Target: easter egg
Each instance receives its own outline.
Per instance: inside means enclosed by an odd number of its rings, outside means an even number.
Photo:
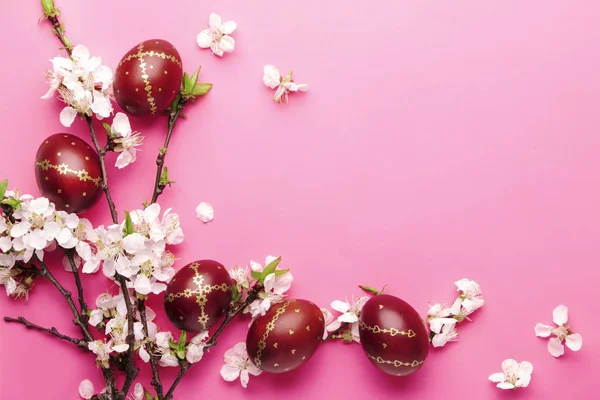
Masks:
[[[80,213],[88,209],[99,199],[101,192],[98,186],[101,182],[101,170],[99,157],[89,144],[75,135],[61,133],[52,135],[45,139],[38,149],[35,161],[35,169],[36,181],[42,195],[55,204],[57,210],[62,210],[72,213]]]
[[[365,304],[361,312],[359,322],[359,332],[361,344],[366,355],[377,368],[390,375],[401,376],[409,375],[417,371],[425,361],[429,350],[429,342],[428,331],[424,322],[416,310],[408,303],[394,296],[383,294],[370,298]]]
[[[120,107],[128,114],[140,116],[159,113],[167,109],[175,98],[180,88],[183,74],[182,61],[178,52],[174,46],[167,41],[159,39],[152,39],[140,43],[128,51],[120,61],[115,71],[113,86],[115,98]]]
[[[272,373],[282,373],[296,369],[309,360],[321,342],[325,328],[323,314],[319,307],[310,301],[297,299],[298,300],[288,300],[271,306],[264,316],[259,317],[251,324],[246,341],[247,350],[251,361],[261,370]]]
[[[172,324],[178,329],[193,332],[201,332],[210,328],[225,314],[232,299],[232,282],[228,272],[224,266],[217,261],[209,260],[199,260],[185,266],[176,273],[167,286],[164,302],[165,311]]]

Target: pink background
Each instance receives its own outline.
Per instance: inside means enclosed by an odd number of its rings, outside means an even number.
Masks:
[[[171,41],[181,52],[187,72],[202,64],[201,80],[214,82],[214,91],[188,110],[190,119],[178,125],[166,163],[177,184],[163,195],[160,203],[179,212],[187,239],[177,250],[179,267],[195,259],[212,258],[231,266],[282,254],[284,266],[294,272],[293,296],[309,299],[322,306],[360,292],[355,285],[389,286],[388,291],[410,302],[424,315],[429,301],[454,299],[454,281],[464,276],[479,281],[487,303],[462,330],[459,342],[432,352],[421,372],[405,380],[382,375],[365,358],[359,345],[325,344],[306,367],[287,375],[252,378],[248,390],[219,378],[223,351],[245,338],[245,321],[231,327],[201,364],[193,368],[176,393],[176,399],[220,398],[303,399],[325,398],[496,399],[595,399],[600,388],[597,300],[592,297],[599,279],[600,180],[600,55],[600,5],[594,0],[382,1],[355,2],[308,0],[291,4],[275,1],[59,0],[69,39],[86,45],[112,67],[136,42],[157,37]],[[40,100],[47,87],[42,74],[59,47],[46,22],[38,25],[38,1],[17,1],[0,13],[3,61],[0,65],[0,116],[3,126],[0,172],[13,186],[37,195],[32,162],[38,146],[50,133],[71,132],[89,141],[86,125],[78,120],[70,130],[59,125],[60,102]],[[100,388],[101,378],[90,355],[80,354],[71,346],[15,325],[0,324],[0,399],[76,399],[79,382],[88,377]],[[109,168],[110,183],[119,210],[136,208],[151,195],[155,155],[164,138],[163,121],[132,123],[147,136],[137,162],[123,171]],[[27,305],[0,298],[0,314],[19,315],[76,335],[62,298],[45,282],[40,282]],[[583,351],[555,359],[546,351],[546,341],[535,337],[533,327],[538,322],[550,323],[554,306],[568,305],[574,329],[584,335]],[[196,46],[195,35],[206,25],[210,11],[237,22],[236,50],[220,59]],[[506,357],[531,361],[535,368],[530,388],[515,392],[502,392],[486,379]],[[261,80],[263,66],[270,62],[312,88],[309,93],[292,95],[288,106],[275,104]],[[216,220],[205,226],[194,217],[198,202],[210,201],[216,209]],[[92,303],[108,282],[101,276],[86,276],[87,301]],[[104,200],[87,215],[96,223],[110,222]],[[70,278],[55,261],[56,275],[69,286]],[[151,302],[167,328],[160,298]],[[163,371],[164,382],[171,382],[177,370]],[[148,367],[144,365],[141,377],[149,383]]]

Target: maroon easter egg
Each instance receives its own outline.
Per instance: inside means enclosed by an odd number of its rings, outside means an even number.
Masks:
[[[361,344],[367,356],[376,367],[388,374],[398,376],[407,376],[418,370],[425,361],[429,350],[429,342],[428,331],[423,320],[415,309],[406,302],[394,296],[382,294],[373,297],[366,302],[361,312],[359,323],[359,331]]]
[[[75,135],[61,133],[52,135],[45,139],[39,148],[36,156],[35,167],[37,185],[43,195],[56,205],[56,209],[74,213],[83,212],[91,207],[98,199],[101,192],[98,185],[101,181],[101,170],[99,156],[86,142]]]
[[[259,317],[252,323],[247,336],[246,343],[248,354],[252,362],[261,370],[272,373],[282,373],[296,369],[306,362],[314,353],[322,340],[325,327],[322,311],[312,302],[298,299],[285,301],[271,306],[265,315]]]
[[[115,76],[113,84],[114,94],[117,102],[126,113],[138,116],[153,114],[166,110],[174,100],[180,88],[183,74],[181,57],[175,47],[167,41],[159,39],[152,39],[140,43],[127,52],[118,65],[115,71]]]
[[[228,272],[224,266],[217,261],[209,260],[200,260],[187,265],[177,272],[167,286],[164,304],[167,316],[173,325],[179,329],[191,332],[202,332],[214,325],[225,313],[232,299],[232,282]]]

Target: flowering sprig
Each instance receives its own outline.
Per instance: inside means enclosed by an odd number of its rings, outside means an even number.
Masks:
[[[466,320],[472,321],[468,316],[483,306],[484,302],[479,284],[475,281],[464,278],[455,282],[457,289],[460,293],[456,300],[449,306],[443,303],[436,303],[430,306],[428,311],[427,320],[430,326],[431,336],[431,342],[434,347],[444,347],[448,342],[458,341],[458,332],[456,325]]]
[[[331,304],[331,308],[341,314],[336,319],[329,310],[322,308],[321,310],[324,316],[325,330],[323,340],[336,339],[340,339],[347,344],[353,342],[360,343],[359,330],[359,317],[364,305],[370,297],[362,296],[357,298],[353,297],[351,301],[334,300]]]
[[[546,338],[552,335],[555,337],[550,338],[548,344],[548,350],[551,355],[555,357],[559,357],[563,355],[565,350],[564,349],[563,341],[570,350],[575,351],[579,351],[582,346],[582,337],[580,334],[573,332],[568,324],[568,309],[565,305],[560,305],[553,310],[553,322],[557,325],[554,327],[540,323],[536,324],[535,329],[536,336]]]
[[[272,89],[277,89],[273,99],[277,103],[281,102],[286,103],[288,102],[288,93],[299,91],[303,92],[308,91],[308,85],[304,84],[297,84],[292,79],[293,72],[289,72],[285,77],[281,76],[277,68],[272,65],[265,65],[264,70],[263,81],[266,86]]]

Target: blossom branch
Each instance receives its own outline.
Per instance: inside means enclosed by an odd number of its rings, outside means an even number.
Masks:
[[[162,383],[160,378],[157,360],[154,354],[152,343],[146,342],[144,345],[146,350],[150,356],[150,360],[153,376],[151,383],[155,389],[157,396],[158,400],[163,400],[163,390]],[[142,325],[143,333],[146,338],[149,337],[148,325],[145,302],[143,299],[138,299],[138,309],[140,314]]]
[[[228,310],[226,317],[209,340],[204,347],[204,351],[205,351],[217,345],[217,340],[227,325],[251,303],[258,297],[258,294],[262,288],[262,285],[257,285],[248,295],[247,299],[241,304],[236,307],[233,307]],[[180,369],[179,373],[163,400],[171,400],[173,397],[173,393],[185,374],[192,365],[186,360],[179,360]]]
[[[137,376],[139,369],[135,366],[134,353],[134,344],[135,338],[134,333],[134,329],[133,306],[129,297],[129,292],[127,288],[125,277],[117,274],[116,278],[120,285],[127,311],[127,317],[128,333],[126,338],[126,342],[129,346],[128,351],[128,357],[126,371],[126,379],[121,392],[128,393],[133,381]]]
[[[27,329],[31,329],[43,332],[56,337],[62,340],[70,342],[83,349],[88,349],[87,342],[84,340],[75,338],[62,334],[54,327],[49,328],[45,328],[29,321],[23,317],[19,316],[18,318],[4,317],[4,321],[9,323],[13,322],[23,324]]]
[[[81,311],[81,315],[83,319],[87,319],[87,304],[85,303],[83,286],[80,277],[79,272],[74,260],[72,252],[66,249],[63,249],[69,261],[75,280],[78,291],[78,299]]]
[[[97,136],[94,129],[92,117],[86,115],[86,120],[88,124],[93,143],[97,152],[99,156],[101,169],[101,174],[102,182],[100,187],[104,192],[107,200],[113,223],[116,224],[118,223],[118,217],[115,205],[112,199],[109,188],[107,175],[105,161],[106,148],[101,148],[98,142]]]
[[[350,326],[350,323],[345,322],[340,325],[340,327],[330,333],[323,341],[328,341],[332,339],[336,339],[340,337],[340,335],[338,335]]]
[[[52,31],[62,43],[65,50],[70,57],[72,53],[72,45],[70,41],[66,38],[64,29],[63,29],[62,25],[58,19],[60,12],[56,9],[52,0],[42,0],[42,5],[44,12],[44,17],[48,19],[52,25]]]
[[[178,96],[178,99],[174,107],[170,110],[168,122],[168,128],[167,133],[163,147],[159,151],[156,161],[157,169],[152,199],[151,203],[155,203],[166,187],[169,183],[168,179],[163,179],[163,171],[164,163],[168,148],[174,128],[178,119],[182,113],[187,102],[186,98]]]

